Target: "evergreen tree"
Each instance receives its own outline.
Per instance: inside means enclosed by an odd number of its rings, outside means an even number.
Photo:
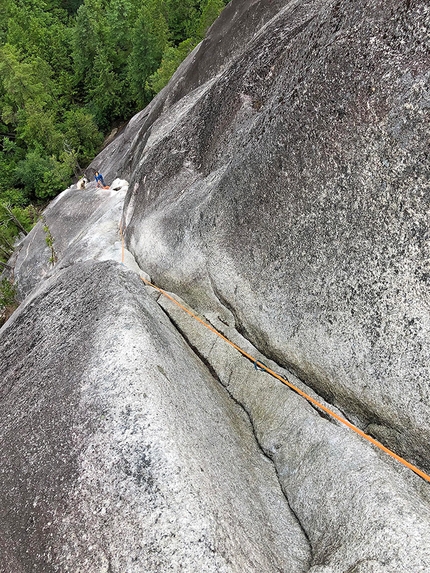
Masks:
[[[63,8],[71,15],[76,13],[80,5],[82,4],[83,0],[61,0],[60,3],[61,7]]]
[[[199,42],[194,38],[188,38],[175,47],[167,45],[163,53],[161,64],[159,68],[148,78],[147,85],[147,90],[154,94],[158,93],[169,81],[171,77],[180,64]]]
[[[73,68],[78,97],[81,104],[84,101],[86,93],[89,87],[94,67],[94,62],[96,55],[98,30],[97,27],[97,12],[91,11],[91,7],[86,3],[80,6],[77,12],[76,20],[72,34],[72,46]]]
[[[166,18],[170,33],[170,37],[175,47],[181,42],[189,38],[192,38],[195,34],[196,25],[198,21],[200,12],[200,4],[198,0],[166,0],[165,8],[166,10]]]
[[[0,0],[0,203],[5,203],[10,211],[0,210],[0,261],[5,261],[5,254],[19,229],[16,219],[28,226],[32,218],[27,212],[29,201],[45,200],[67,186],[73,174],[77,175],[98,151],[103,138],[101,130],[108,131],[115,124],[126,120],[145,105],[167,82],[179,64],[201,39],[224,5],[225,0]],[[17,213],[14,224],[11,213]]]
[[[202,10],[197,29],[197,36],[202,39],[203,39],[208,29],[216,19],[224,8],[225,4],[223,0],[202,0],[201,6]]]
[[[150,1],[147,5],[143,4],[139,11],[137,19],[131,35],[132,49],[128,59],[128,76],[132,93],[135,101],[140,108],[147,104],[150,98],[150,93],[148,92],[147,83],[149,76],[155,72],[161,63],[163,52],[168,43],[168,27],[159,3]]]

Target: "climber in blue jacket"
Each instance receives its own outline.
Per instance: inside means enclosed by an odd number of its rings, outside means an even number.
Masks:
[[[106,187],[102,174],[101,174],[97,171],[96,170],[95,175],[96,187],[102,187],[102,188]]]

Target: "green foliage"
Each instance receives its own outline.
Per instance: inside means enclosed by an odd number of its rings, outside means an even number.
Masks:
[[[17,296],[17,291],[16,287],[11,280],[7,278],[0,279],[0,326],[2,326],[11,315],[18,305]]]
[[[160,64],[162,59],[164,49],[168,44],[168,34],[169,32],[166,20],[158,4],[153,3],[148,6],[144,5],[140,8],[136,22],[132,32],[132,48],[128,60],[128,76],[132,92],[135,99],[139,106],[144,106],[149,100],[151,96],[146,86],[148,78],[156,71]]]
[[[157,71],[148,78],[147,85],[147,90],[152,92],[154,94],[158,93],[168,82],[179,65],[192,50],[197,45],[198,41],[193,38],[190,38],[180,43],[177,47],[167,46],[164,51],[161,64]]]
[[[13,305],[16,301],[17,292],[13,282],[6,278],[3,278],[0,282],[0,309]]]
[[[58,87],[52,78],[52,71],[48,63],[35,55],[25,59],[15,46],[6,44],[0,48],[0,73],[2,77],[2,115],[3,131],[8,131],[14,138],[14,142],[8,137],[3,139],[3,149],[0,159],[0,173],[4,173],[8,185],[21,187],[25,196],[31,199],[40,199],[54,196],[68,185],[78,160],[88,161],[94,154],[102,139],[91,115],[83,110],[61,108],[54,96],[58,93]]]
[[[38,211],[31,205],[26,205],[25,200],[19,190],[15,189],[11,189],[0,194],[0,262],[5,264],[13,252],[15,240],[20,233],[27,234],[35,223],[38,217]]]
[[[73,71],[78,88],[82,95],[88,90],[94,65],[94,60],[96,55],[97,43],[96,17],[87,4],[83,4],[78,8],[75,24],[72,30],[72,45]]]
[[[208,29],[216,19],[224,8],[225,4],[223,0],[205,0],[202,5],[202,11],[196,31],[198,36],[201,40],[205,35]]]
[[[81,4],[82,4],[83,0],[62,0],[61,2],[61,6],[70,14],[75,14],[78,9]]]
[[[177,67],[202,38],[206,30],[221,10],[226,0],[0,0],[0,200],[5,196],[13,207],[26,209],[28,203],[44,201],[68,186],[73,175],[78,175],[100,149],[104,133],[128,119],[164,87]]]
[[[54,155],[50,157],[41,154],[38,150],[34,150],[27,153],[26,157],[16,165],[16,177],[17,181],[23,189],[24,196],[30,199],[45,199],[55,196],[59,190],[66,188],[70,180],[73,159],[65,151],[61,156],[59,161]]]
[[[199,18],[199,2],[194,0],[166,0],[167,23],[170,31],[171,39],[176,46],[182,41],[193,36],[195,31],[196,24]]]
[[[11,225],[15,227],[17,231],[21,231],[23,234],[27,234],[31,228],[34,222],[34,217],[33,213],[34,209],[32,206],[23,207],[18,205],[14,205],[3,198],[0,202],[0,221],[5,225]],[[14,195],[11,192],[10,195]]]
[[[15,187],[15,171],[17,162],[24,157],[24,151],[13,141],[7,137],[3,137],[3,148],[0,148],[0,198],[2,194],[10,189]]]
[[[223,0],[203,0],[198,4],[189,0],[182,2],[178,0],[169,0],[168,5],[172,11],[172,16],[168,19],[172,42],[165,45],[160,66],[147,80],[146,89],[152,96],[158,93],[168,82],[175,71],[182,62],[204,37],[207,30],[219,15],[227,2]],[[185,39],[176,44],[175,41],[185,35]]]
[[[66,150],[71,149],[75,150],[80,161],[86,164],[91,161],[98,151],[103,140],[102,134],[98,129],[93,116],[89,111],[84,108],[77,108],[77,107],[64,112],[63,132],[65,137]]]
[[[0,193],[0,213],[1,211],[1,205],[11,205],[15,207],[26,207],[27,202],[21,191],[21,190],[9,188],[4,191]]]
[[[56,253],[54,249],[54,239],[49,228],[47,224],[45,223],[43,227],[43,231],[45,232],[45,241],[51,252],[51,254],[49,260],[50,264],[54,265],[57,261],[57,257]]]
[[[78,89],[79,99],[94,116],[98,126],[105,130],[110,129],[114,123],[118,123],[131,116],[137,109],[129,83],[127,62],[132,49],[132,34],[138,8],[141,3],[137,0],[85,0],[78,10],[76,24],[73,33],[73,55],[76,85]]]

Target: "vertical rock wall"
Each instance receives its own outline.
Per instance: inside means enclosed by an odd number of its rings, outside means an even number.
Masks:
[[[231,35],[220,38],[216,23],[205,42],[188,59],[165,90],[129,128],[129,147],[118,141],[115,148],[102,157],[110,167],[113,159],[130,170],[131,182],[126,204],[127,241],[141,266],[163,286],[176,292],[200,310],[228,307],[234,315],[237,328],[263,352],[291,370],[364,429],[422,467],[429,469],[430,405],[429,385],[430,325],[428,287],[429,267],[429,31],[429,4],[421,0],[365,1],[289,2],[268,11],[266,22],[244,34],[239,18],[231,24]],[[200,63],[215,53],[226,54],[230,41],[236,48],[205,76]],[[234,41],[236,29],[243,41],[239,52]],[[229,9],[249,5],[234,1]]]

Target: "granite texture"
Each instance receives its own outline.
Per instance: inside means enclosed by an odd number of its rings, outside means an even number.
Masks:
[[[100,157],[107,167],[121,164],[131,178],[124,212],[127,244],[141,266],[163,287],[175,292],[199,310],[226,307],[232,311],[237,329],[267,356],[289,369],[363,429],[429,472],[430,412],[429,214],[430,210],[428,146],[429,138],[429,49],[430,9],[427,2],[397,0],[365,2],[322,0],[273,4],[259,28],[242,26],[243,11],[230,21],[230,33],[219,40],[220,20],[152,104],[133,120],[122,140]],[[236,36],[234,30],[241,36],[241,47],[204,75],[199,64],[222,46],[222,55]],[[241,9],[251,9],[249,3],[232,2],[228,10]]]
[[[166,87],[93,162],[109,182],[121,177],[111,190],[69,188],[49,206],[43,217],[54,239],[57,263],[52,266],[41,222],[23,242],[12,260],[23,303],[0,331],[0,572],[197,572],[427,573],[430,569],[430,484],[329,418],[245,360],[141,282],[139,274],[173,292],[233,340],[306,391],[428,473],[430,464],[429,143],[430,6],[423,0],[328,0],[296,1],[232,0],[200,45],[185,60]],[[127,249],[121,245],[120,218]]]
[[[162,571],[207,572],[307,572],[310,559],[309,542],[283,494],[273,466],[259,448],[245,412],[228,395],[181,338],[136,274],[117,263],[86,261],[59,272],[38,287],[0,331],[1,362],[0,413],[0,569],[1,573],[54,572],[134,572],[157,573]]]

